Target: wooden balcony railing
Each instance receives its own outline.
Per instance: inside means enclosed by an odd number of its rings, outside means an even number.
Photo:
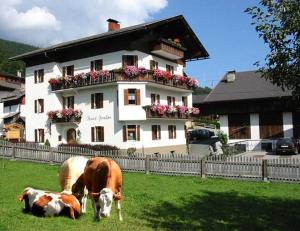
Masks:
[[[187,120],[191,119],[191,115],[190,114],[180,113],[179,112],[169,113],[166,112],[162,114],[159,114],[156,112],[151,111],[151,107],[149,104],[148,106],[144,106],[143,109],[145,110],[146,114],[146,118],[154,118],[171,119],[182,119]]]
[[[162,85],[174,87],[184,89],[192,89],[192,87],[188,86],[188,84],[184,82],[184,83],[179,82],[174,78],[170,80],[167,80],[163,78],[155,78],[153,75],[153,71],[147,71],[147,73],[136,77],[126,77],[122,71],[110,71],[109,77],[100,77],[96,79],[88,78],[83,78],[79,80],[75,80],[75,78],[73,77],[68,77],[68,80],[61,80],[57,83],[55,84],[51,84],[51,90],[54,91],[62,90],[67,89],[80,88],[89,86],[106,84],[111,83],[124,81],[122,82],[149,82]]]
[[[167,40],[163,39],[153,47],[152,53],[157,54],[159,55],[173,60],[182,59],[184,58],[184,52],[186,49],[187,48],[177,46]]]

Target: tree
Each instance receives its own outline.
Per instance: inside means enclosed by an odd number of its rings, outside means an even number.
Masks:
[[[208,87],[198,87],[194,89],[193,94],[196,95],[208,94],[210,93],[212,89]]]
[[[287,89],[292,90],[293,96],[299,99],[300,97],[300,0],[260,0],[260,6],[255,6],[247,9],[244,11],[252,16],[252,25],[255,25],[256,30],[263,39],[269,46],[270,50],[265,59],[265,63],[256,62],[257,66],[265,78],[270,80],[274,84],[281,87],[283,90]]]

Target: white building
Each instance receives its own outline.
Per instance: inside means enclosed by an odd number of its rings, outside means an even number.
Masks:
[[[181,105],[192,107],[192,88],[193,82],[185,77],[183,69],[186,61],[207,58],[208,54],[185,20],[182,15],[171,18],[121,29],[117,21],[113,20],[108,20],[109,31],[102,34],[68,42],[24,54],[13,58],[17,60],[22,60],[26,62],[26,141],[44,142],[47,138],[53,146],[63,143],[71,143],[75,141],[82,143],[114,145],[122,149],[133,148],[155,151],[155,147],[165,151],[184,151],[186,141],[185,134],[185,122],[190,119],[186,112],[182,114],[169,112]],[[150,105],[169,105],[168,111],[160,114],[150,109]],[[136,75],[129,77],[123,70],[131,71]],[[56,111],[64,109],[62,114],[69,113],[69,117],[65,116],[61,118],[61,113]],[[162,73],[164,77],[158,76]],[[163,111],[163,107],[158,108]],[[146,69],[137,69],[142,67]]]

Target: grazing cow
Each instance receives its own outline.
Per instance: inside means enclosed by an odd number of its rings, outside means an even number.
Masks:
[[[94,210],[95,219],[100,219],[100,217],[106,217],[110,216],[111,208],[113,200],[115,200],[118,213],[119,220],[122,221],[121,208],[120,200],[121,200],[122,174],[119,166],[113,160],[106,158],[99,157],[95,157],[90,159],[87,163],[83,176],[85,184],[91,197]]]
[[[61,193],[57,193],[40,190],[34,189],[29,187],[25,188],[22,195],[18,197],[18,198],[21,203],[25,199],[25,212],[32,212],[32,214],[39,216],[53,216],[62,214],[66,214],[70,216],[70,218],[74,219],[79,216],[80,212],[80,204],[75,196]]]
[[[60,184],[62,192],[66,194],[73,194],[79,201],[81,205],[81,212],[84,213],[86,212],[86,205],[88,193],[87,190],[84,185],[83,179],[83,175],[86,164],[88,160],[87,158],[80,156],[75,156],[77,157],[72,157],[64,161],[62,165],[61,166],[59,176]]]

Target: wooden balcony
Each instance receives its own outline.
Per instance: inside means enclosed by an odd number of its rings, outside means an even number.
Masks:
[[[121,82],[146,82],[172,87],[188,90],[193,89],[185,83],[179,84],[181,83],[176,82],[176,79],[166,80],[162,78],[158,79],[153,76],[153,71],[147,71],[147,73],[143,75],[140,75],[136,77],[126,77],[122,71],[110,71],[110,75],[109,77],[94,79],[88,78],[79,80],[79,81],[75,80],[61,81],[60,83],[53,85],[51,85],[51,89],[53,92],[68,89],[79,89],[84,87],[93,86],[104,85],[112,83]]]
[[[151,107],[149,104],[148,106],[144,106],[143,109],[145,110],[146,114],[146,118],[149,119],[171,119],[169,120],[175,119],[186,120],[190,120],[191,118],[191,116],[186,114],[181,114],[177,112],[169,114],[170,113],[165,113],[161,115],[156,112],[151,111]]]
[[[184,57],[184,51],[187,50],[183,47],[180,47],[175,45],[167,40],[162,39],[158,44],[156,44],[151,52],[152,53],[169,59],[174,60],[183,59]]]

